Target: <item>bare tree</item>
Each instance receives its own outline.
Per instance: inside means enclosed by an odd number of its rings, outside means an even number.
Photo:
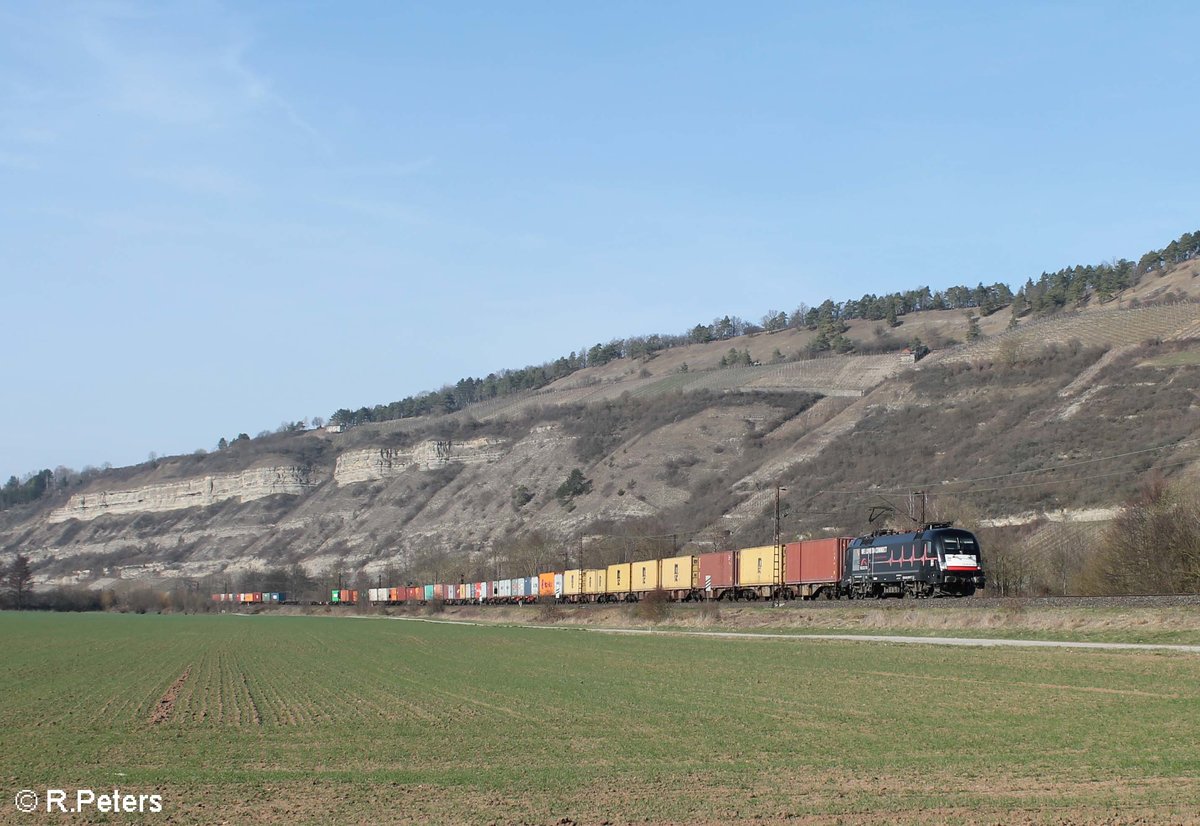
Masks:
[[[1144,483],[1139,493],[1125,504],[1105,535],[1101,549],[1088,573],[1092,588],[1099,593],[1194,593],[1200,589],[1200,495],[1184,484],[1169,486],[1161,474],[1153,473]]]
[[[25,606],[26,599],[31,590],[33,577],[28,556],[21,554],[17,554],[13,562],[4,573],[4,584],[11,600],[17,610],[22,610]]]

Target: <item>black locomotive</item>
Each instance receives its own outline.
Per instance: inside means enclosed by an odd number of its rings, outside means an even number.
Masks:
[[[904,533],[880,532],[854,539],[845,549],[839,595],[854,599],[897,597],[969,596],[986,584],[979,544],[972,532],[954,528],[948,523],[931,523],[920,531]]]

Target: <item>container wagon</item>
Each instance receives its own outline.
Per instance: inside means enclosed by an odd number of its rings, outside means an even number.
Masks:
[[[582,601],[581,599],[583,590],[583,573],[581,569],[566,570],[562,576],[563,587],[562,588],[562,596],[564,601],[574,603]]]
[[[704,594],[704,599],[720,601],[737,599],[738,593],[736,576],[737,564],[737,555],[735,550],[702,554],[697,557],[698,567],[698,586]]]
[[[669,598],[675,601],[691,601],[703,598],[703,592],[698,588],[699,576],[698,556],[678,556],[661,560],[659,564],[660,574],[659,578],[660,586],[667,594]]]
[[[631,588],[631,563],[621,563],[608,566],[606,570],[606,579],[605,602],[635,601]]]
[[[781,547],[772,545],[747,548],[737,551],[736,579],[737,591],[734,598],[756,600],[760,598],[783,598],[783,556]]]
[[[602,567],[597,569],[587,569],[583,571],[584,581],[583,594],[586,602],[597,602],[604,601],[607,594],[607,569]]]
[[[660,578],[659,559],[630,563],[630,590],[635,601],[641,599],[644,595],[660,589]]]
[[[820,597],[831,599],[839,595],[839,587],[843,577],[844,553],[853,537],[833,537],[833,538],[805,540],[788,544],[784,546],[785,564],[784,582],[788,590],[787,598],[814,599]]]

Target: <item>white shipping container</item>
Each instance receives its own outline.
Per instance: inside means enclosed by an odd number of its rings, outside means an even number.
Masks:
[[[561,597],[564,592],[564,579],[562,573],[555,573],[554,578],[554,597]]]
[[[495,584],[494,594],[498,597],[510,597],[513,595],[512,588],[512,580],[498,580]]]

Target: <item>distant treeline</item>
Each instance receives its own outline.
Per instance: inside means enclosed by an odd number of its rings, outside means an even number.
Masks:
[[[1160,271],[1200,256],[1200,232],[1185,234],[1162,249],[1149,252],[1142,256],[1137,263],[1124,259],[1109,263],[1065,268],[1053,273],[1042,273],[1038,280],[1029,279],[1018,291],[1011,305],[1014,318],[1026,315],[1049,315],[1076,306],[1086,299],[1094,297],[1101,302],[1109,301],[1116,293],[1135,285],[1147,274]]]
[[[803,304],[791,313],[772,311],[763,316],[759,325],[729,314],[708,324],[699,324],[683,334],[657,334],[618,339],[535,366],[489,374],[483,378],[462,378],[453,386],[358,410],[340,409],[332,414],[329,423],[346,426],[457,411],[471,404],[544,387],[583,368],[599,366],[620,358],[648,358],[660,351],[693,344],[727,340],[751,333],[780,331],[791,328],[819,331],[807,354],[816,355],[826,351],[850,352],[852,348],[847,340],[838,338],[848,320],[860,319],[886,321],[895,327],[899,317],[913,312],[942,309],[977,309],[985,316],[1010,304],[1014,296],[1007,285],[999,283],[988,286],[959,286],[936,292],[927,287],[883,295],[871,294],[841,303],[827,300],[815,308]]]
[[[53,471],[48,469],[26,474],[21,478],[12,475],[0,490],[0,510],[37,501],[49,493],[81,485],[112,466],[106,463],[101,469],[89,466],[78,472],[62,466]]]
[[[1127,260],[1068,268],[1027,280],[1015,296],[1007,284],[957,286],[938,291],[925,287],[882,295],[871,294],[839,303],[829,299],[814,307],[802,304],[791,313],[772,309],[757,324],[729,315],[694,327],[682,334],[657,334],[618,339],[535,366],[489,374],[483,378],[461,378],[456,384],[386,404],[335,411],[329,422],[346,426],[457,411],[471,404],[540,388],[586,367],[598,366],[620,358],[645,358],[669,348],[730,339],[749,333],[805,329],[819,332],[808,348],[808,356],[830,351],[853,352],[856,344],[843,337],[845,322],[856,319],[877,320],[896,327],[902,315],[929,310],[978,310],[983,317],[1011,305],[1014,319],[1029,314],[1046,315],[1068,309],[1089,298],[1108,301],[1119,291],[1135,285],[1143,276],[1200,256],[1200,232],[1185,234],[1162,249],[1145,253],[1136,264]]]
[[[12,475],[0,491],[0,508],[6,508],[35,501],[45,493],[53,478],[53,473],[47,469],[30,475],[23,481]]]
[[[770,310],[756,324],[728,314],[707,324],[700,323],[683,334],[656,334],[617,339],[538,365],[492,373],[483,378],[462,378],[456,384],[384,404],[335,411],[329,423],[345,426],[454,412],[471,404],[538,389],[586,367],[594,367],[621,358],[649,358],[659,351],[691,344],[726,340],[750,333],[800,329],[817,331],[805,354],[812,356],[827,352],[866,352],[870,345],[844,338],[845,322],[857,319],[880,321],[894,327],[905,314],[929,310],[978,310],[983,317],[1010,305],[1014,320],[1027,315],[1048,315],[1071,308],[1093,297],[1102,302],[1139,282],[1146,275],[1200,257],[1200,231],[1185,234],[1162,249],[1145,253],[1136,264],[1127,260],[1068,268],[1027,280],[1015,295],[1006,284],[958,286],[935,292],[928,287],[882,295],[870,294],[843,302],[827,300],[814,307],[802,304],[792,312]],[[0,491],[0,510],[38,500],[48,492],[78,484],[96,472],[92,467],[78,473],[64,467],[11,478]],[[302,423],[280,425],[281,429],[303,429]]]

